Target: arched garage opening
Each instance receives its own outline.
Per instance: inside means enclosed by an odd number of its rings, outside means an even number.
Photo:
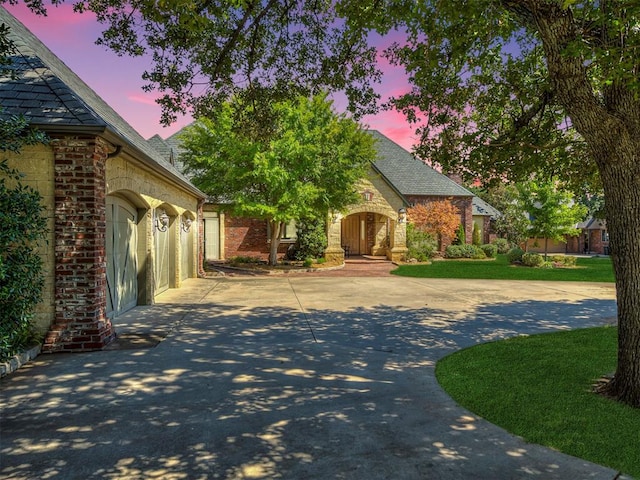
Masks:
[[[133,193],[124,191],[107,196],[106,203],[106,229],[105,250],[107,269],[107,316],[111,318],[116,317],[137,305],[139,301],[139,283],[144,284],[145,276],[140,274],[139,257],[144,258],[144,241],[139,240],[145,238],[146,224],[143,220],[147,208],[143,201]]]

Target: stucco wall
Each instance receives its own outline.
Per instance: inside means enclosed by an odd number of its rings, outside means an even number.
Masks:
[[[54,245],[54,203],[55,199],[54,176],[54,156],[51,148],[44,145],[24,147],[20,155],[5,152],[4,155],[8,160],[10,166],[22,172],[25,176],[22,180],[23,185],[28,185],[38,190],[43,198],[41,203],[45,206],[44,214],[47,219],[47,242],[42,242],[38,249],[43,261],[43,267],[45,278],[42,302],[35,308],[34,325],[40,333],[45,333],[54,318],[54,272],[55,266]]]

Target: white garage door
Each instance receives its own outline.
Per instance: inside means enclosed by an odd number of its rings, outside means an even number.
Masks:
[[[204,221],[204,226],[205,260],[210,261],[220,259],[220,231],[218,214],[214,212],[205,212]]]
[[[107,268],[107,314],[111,317],[116,316],[135,306],[137,302],[137,209],[124,200],[114,197],[108,197],[106,213],[106,246]]]

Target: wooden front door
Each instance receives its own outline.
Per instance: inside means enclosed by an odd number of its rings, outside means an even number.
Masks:
[[[361,255],[368,254],[366,242],[366,214],[364,213],[350,215],[342,220],[342,247],[348,247],[350,255]]]

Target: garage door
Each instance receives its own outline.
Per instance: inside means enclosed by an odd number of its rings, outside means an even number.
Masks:
[[[111,317],[116,316],[133,307],[137,304],[137,209],[124,200],[114,197],[108,197],[106,213],[106,246],[107,268],[107,314]]]
[[[220,257],[220,227],[218,214],[214,212],[205,212],[204,225],[205,259],[208,261],[218,260]]]

